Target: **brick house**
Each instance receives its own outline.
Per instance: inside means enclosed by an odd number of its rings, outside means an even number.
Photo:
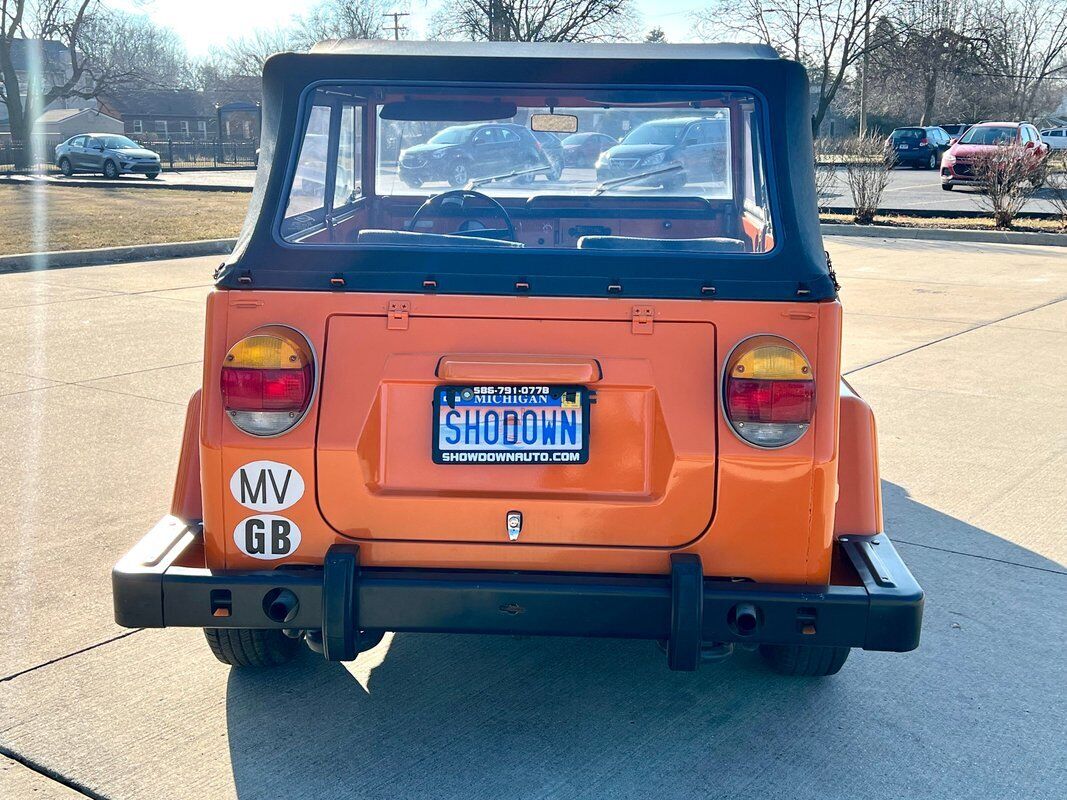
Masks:
[[[101,111],[123,119],[126,135],[139,141],[215,141],[218,137],[219,104],[223,106],[223,139],[228,142],[250,142],[258,140],[260,123],[256,98],[231,102],[231,98],[216,97],[214,93],[191,90],[130,90],[101,98]],[[231,111],[225,110],[229,104],[237,107]]]

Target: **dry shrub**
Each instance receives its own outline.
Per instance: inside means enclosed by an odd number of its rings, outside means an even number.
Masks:
[[[1050,158],[1048,171],[1046,179],[1046,185],[1049,195],[1047,199],[1053,206],[1057,215],[1061,229],[1067,231],[1067,151],[1058,151]]]
[[[982,191],[976,198],[979,204],[992,213],[995,226],[1002,229],[1010,229],[1015,219],[1036,188],[1035,169],[1032,153],[1023,144],[1013,143],[983,149],[971,157],[974,178],[982,187]]]
[[[814,166],[815,186],[818,205],[821,210],[828,207],[831,200],[835,199],[835,169],[833,162],[838,154],[835,140],[820,137],[814,140]]]
[[[846,181],[852,197],[854,212],[854,222],[858,224],[870,224],[874,219],[879,208],[882,196],[889,180],[889,170],[893,164],[886,157],[882,138],[872,134],[846,138],[839,143],[839,150],[843,158]]]

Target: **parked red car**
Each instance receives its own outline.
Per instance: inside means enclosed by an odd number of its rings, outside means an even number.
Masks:
[[[1044,180],[1050,147],[1042,139],[1036,128],[1031,123],[1001,122],[981,122],[970,127],[959,140],[955,141],[942,158],[941,167],[941,183],[943,191],[951,191],[954,186],[978,185],[974,170],[974,160],[977,154],[999,146],[1022,145],[1024,151],[1021,157],[1027,159],[1032,181],[1038,187]]]

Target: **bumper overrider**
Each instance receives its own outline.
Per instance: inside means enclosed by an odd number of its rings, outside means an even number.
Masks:
[[[842,536],[837,543],[842,566],[851,572],[847,583],[824,586],[766,584],[705,578],[698,554],[672,553],[670,574],[648,576],[360,567],[358,544],[333,545],[321,567],[282,568],[268,571],[220,571],[179,565],[185,553],[201,545],[201,525],[164,517],[114,568],[112,578],[116,622],[130,628],[194,627],[280,629],[321,631],[324,655],[331,660],[352,660],[361,651],[361,639],[382,631],[611,637],[666,640],[670,668],[692,670],[699,664],[702,643],[796,644],[904,652],[918,647],[924,594],[886,536]]]

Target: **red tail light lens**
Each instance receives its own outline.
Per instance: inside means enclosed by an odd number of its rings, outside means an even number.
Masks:
[[[226,355],[220,378],[224,407],[228,416],[238,428],[253,435],[268,436],[278,435],[294,427],[302,418],[310,404],[314,386],[314,370],[310,347],[300,335],[287,328],[273,327],[259,330],[235,344]]]
[[[741,343],[730,355],[724,375],[723,398],[725,416],[732,429],[743,440],[758,447],[773,448],[782,447],[797,441],[810,426],[815,410],[815,385],[811,368],[806,358],[789,342],[774,336],[759,336]]]
[[[919,141],[919,146],[927,146],[928,142],[928,138],[924,138]]]

